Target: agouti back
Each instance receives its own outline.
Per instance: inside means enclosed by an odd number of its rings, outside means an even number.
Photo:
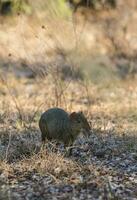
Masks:
[[[86,118],[82,112],[74,112],[70,114],[69,114],[62,109],[60,108],[51,108],[42,114],[40,119],[39,121],[39,125],[42,135],[42,141],[45,141],[46,139],[51,140],[56,140],[62,142],[66,145],[70,145],[73,144],[74,141],[82,129],[83,129],[85,135],[89,134],[90,128],[89,124]]]

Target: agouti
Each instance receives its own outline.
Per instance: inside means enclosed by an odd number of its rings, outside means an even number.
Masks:
[[[86,118],[82,112],[73,112],[70,114],[67,113],[67,112],[60,108],[51,108],[42,114],[40,119],[39,121],[39,125],[42,135],[42,141],[45,141],[46,139],[51,140],[55,140],[61,142],[62,142],[66,145],[64,146],[72,145],[74,141],[77,137],[82,129],[83,129],[83,131],[84,135],[88,135],[90,130],[90,126]]]

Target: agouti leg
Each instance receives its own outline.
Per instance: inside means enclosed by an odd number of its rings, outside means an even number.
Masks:
[[[65,156],[68,157],[72,155],[73,146],[72,145],[70,146],[65,146],[66,151]]]

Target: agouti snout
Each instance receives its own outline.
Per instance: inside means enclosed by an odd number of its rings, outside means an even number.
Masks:
[[[90,131],[90,126],[86,118],[82,112],[74,112],[70,114],[69,114],[62,109],[58,108],[51,108],[42,114],[40,119],[39,122],[39,126],[41,131],[42,137],[42,141],[45,141],[46,139],[51,140],[56,140],[62,142],[66,145],[71,145],[77,137],[82,129],[84,134],[84,135],[88,135]]]

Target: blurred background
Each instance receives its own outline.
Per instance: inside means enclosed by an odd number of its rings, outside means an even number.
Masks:
[[[137,0],[43,0],[0,0],[0,70],[4,72],[4,76],[9,72],[14,74],[18,77],[33,77],[35,76],[46,77],[48,73],[57,72],[61,75],[61,79],[85,79],[97,83],[109,82],[121,80],[134,79],[136,78],[137,68],[136,64],[137,56],[137,28],[136,24],[137,18]]]

